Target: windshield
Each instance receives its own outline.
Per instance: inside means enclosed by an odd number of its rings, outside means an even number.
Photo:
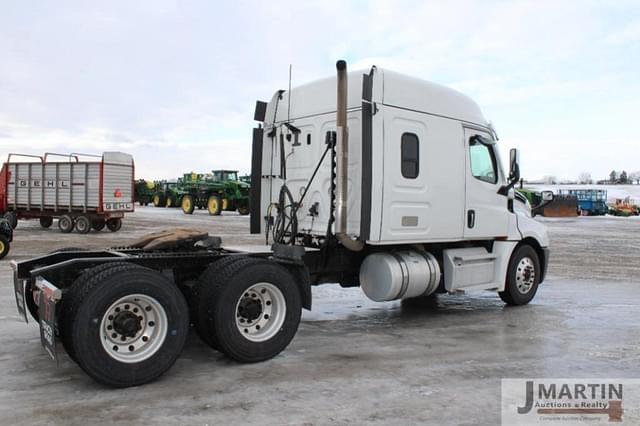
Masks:
[[[237,172],[226,172],[225,175],[225,179],[228,180],[237,181]]]

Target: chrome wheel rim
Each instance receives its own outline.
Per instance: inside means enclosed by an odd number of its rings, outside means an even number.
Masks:
[[[263,342],[270,339],[280,331],[284,323],[286,314],[286,302],[283,294],[280,289],[271,283],[262,282],[253,285],[243,292],[236,305],[235,311],[236,315],[235,319],[237,328],[242,335],[247,339],[253,342]]]
[[[100,327],[100,340],[105,351],[111,358],[124,363],[134,363],[143,361],[154,355],[161,347],[167,337],[168,322],[166,311],[156,299],[150,296],[142,294],[132,294],[123,297],[114,302],[104,313]]]
[[[528,293],[532,289],[535,282],[536,273],[534,264],[532,259],[528,257],[523,257],[519,262],[517,266],[516,273],[516,286],[519,292],[523,294]]]

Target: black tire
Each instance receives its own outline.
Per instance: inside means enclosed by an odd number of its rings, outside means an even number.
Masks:
[[[92,221],[92,225],[91,223],[92,229],[93,229],[98,232],[102,231],[105,227],[106,225],[106,221],[102,219],[99,219]]]
[[[66,214],[63,214],[58,220],[58,226],[61,232],[64,233],[69,233],[73,231],[75,225],[74,220],[70,215]]]
[[[84,371],[95,380],[108,386],[123,387],[142,385],[155,379],[167,371],[175,362],[183,349],[189,329],[188,307],[183,295],[178,288],[159,272],[136,265],[119,263],[108,265],[101,265],[83,273],[72,287],[69,303],[62,320],[61,333],[65,347],[70,347],[70,354]],[[166,332],[156,336],[161,341],[160,346],[146,358],[133,362],[125,362],[115,357],[126,352],[107,350],[101,339],[101,328],[111,306],[120,299],[126,297],[134,298],[136,294],[151,298],[157,302],[166,315]],[[151,325],[150,321],[149,327],[159,326],[162,321],[158,318],[158,324]]]
[[[115,263],[107,263],[91,268],[85,269],[72,283],[63,293],[63,297],[58,308],[58,322],[60,333],[60,339],[66,352],[72,360],[76,361],[75,352],[73,348],[71,336],[72,313],[78,309],[77,303],[78,295],[82,293],[82,290],[90,278],[114,267]],[[124,270],[128,270],[130,266],[136,266],[128,263],[118,263]],[[76,251],[72,248],[65,248],[58,251]]]
[[[181,208],[184,214],[188,214],[189,215],[193,214],[195,208],[195,204],[192,196],[190,195],[186,195],[182,198],[181,203]]]
[[[220,197],[216,195],[212,195],[208,198],[207,205],[207,209],[210,215],[220,215],[222,211],[222,201]]]
[[[156,194],[153,196],[152,203],[154,207],[161,207],[164,205],[163,200],[160,194]]]
[[[50,228],[53,222],[53,218],[49,216],[44,216],[39,218],[39,222],[42,228]]]
[[[10,245],[9,238],[4,235],[0,235],[0,259],[3,259],[8,254],[10,249]]]
[[[106,225],[108,229],[112,232],[116,232],[120,230],[122,226],[122,219],[120,218],[111,218],[106,221]]]
[[[295,335],[299,325],[302,309],[300,292],[291,274],[283,267],[275,262],[263,259],[244,257],[233,262],[217,271],[214,277],[205,276],[201,278],[209,282],[202,294],[201,298],[209,303],[206,317],[208,330],[223,353],[237,361],[246,363],[263,361],[274,357],[287,347]],[[268,297],[264,304],[272,307],[266,308],[260,304],[260,308],[254,309],[256,305],[244,309],[245,312],[251,310],[256,322],[265,318],[266,323],[263,328],[248,326],[242,330],[236,321],[240,321],[243,301],[263,296],[246,291],[266,283],[278,292],[284,303],[280,304],[274,294],[273,304]],[[253,341],[247,336],[254,331],[263,333],[270,331],[265,340]],[[273,316],[267,320],[268,315],[262,314],[270,308]],[[278,316],[278,304],[282,317],[282,322],[277,321]],[[259,289],[254,292],[260,293]]]
[[[240,259],[238,256],[228,256],[220,259],[207,267],[191,290],[190,298],[189,298],[192,321],[198,335],[203,341],[216,350],[220,350],[217,340],[214,333],[209,330],[207,317],[208,313],[209,303],[201,297],[205,290],[219,275],[220,271],[228,265]]]
[[[166,198],[165,202],[165,206],[166,208],[170,208],[175,206],[175,203],[172,197],[170,196]]]
[[[504,291],[498,293],[500,298],[509,305],[524,305],[529,303],[534,297],[537,291],[541,275],[541,269],[538,255],[534,248],[526,244],[517,247],[511,257],[509,263]]]
[[[239,215],[249,215],[250,213],[250,209],[248,205],[242,205],[237,208]]]
[[[75,228],[78,233],[82,234],[86,234],[90,232],[92,228],[91,220],[87,216],[83,215],[76,217],[75,226]]]
[[[14,212],[6,212],[3,216],[9,223],[12,228],[12,229],[16,229],[18,225],[18,218],[16,213]]]

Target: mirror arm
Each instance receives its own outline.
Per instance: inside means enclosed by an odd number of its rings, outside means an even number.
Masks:
[[[509,192],[516,184],[520,179],[519,167],[516,165],[515,169],[510,173],[508,180],[508,184],[501,186],[499,190],[498,189],[498,194],[502,195],[507,196]]]

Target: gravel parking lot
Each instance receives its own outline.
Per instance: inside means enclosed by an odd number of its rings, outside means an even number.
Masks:
[[[183,354],[174,367],[156,382],[137,388],[112,390],[95,383],[63,353],[57,368],[40,346],[38,327],[32,322],[26,325],[16,312],[9,259],[20,260],[66,246],[102,247],[125,244],[146,233],[174,226],[199,228],[222,237],[226,244],[262,244],[264,237],[248,235],[248,218],[234,214],[212,217],[202,211],[186,217],[179,209],[140,208],[126,219],[119,233],[60,234],[55,227],[45,231],[35,222],[20,222],[10,256],[0,263],[0,424],[337,424],[497,424],[500,419],[500,379],[530,377],[640,377],[640,335],[637,328],[640,315],[640,243],[638,218],[581,217],[573,219],[542,219],[548,226],[552,241],[551,272],[531,305],[507,309],[495,293],[440,295],[421,304],[393,302],[379,303],[369,302],[359,290],[327,285],[314,288],[313,312],[305,312],[298,334],[288,349],[274,359],[259,364],[239,365],[207,347],[192,333]]]

